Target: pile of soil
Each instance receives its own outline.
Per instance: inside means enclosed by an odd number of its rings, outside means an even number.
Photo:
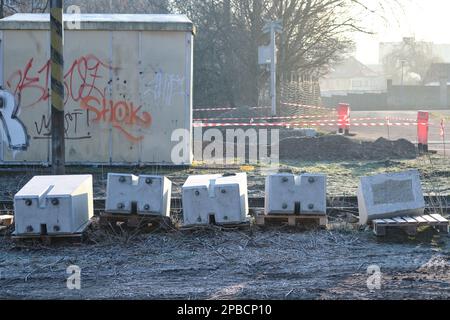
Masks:
[[[280,160],[326,161],[372,160],[397,159],[415,159],[417,156],[417,151],[415,145],[404,139],[393,141],[381,138],[374,142],[357,140],[338,135],[329,135],[315,138],[290,137],[280,140]]]

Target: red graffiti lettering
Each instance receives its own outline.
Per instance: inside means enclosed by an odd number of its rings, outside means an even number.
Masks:
[[[119,131],[130,141],[134,143],[142,141],[145,137],[142,135],[136,136],[129,132],[136,126],[140,128],[149,128],[152,123],[152,118],[149,112],[141,112],[142,107],[136,108],[133,103],[125,101],[119,101],[115,102],[104,98],[100,99],[94,96],[89,96],[81,99],[80,107],[91,112],[95,115],[93,122],[100,123],[100,122],[107,123],[111,123],[113,127]]]
[[[33,58],[29,60],[29,61],[23,69],[15,71],[9,78],[7,81],[7,85],[13,94],[20,99],[23,95],[26,90],[27,94],[33,102],[28,106],[34,105],[42,101],[46,101],[49,97],[49,82],[50,66],[50,62],[47,63],[34,74],[33,74],[32,70],[33,66]]]
[[[80,58],[73,62],[65,76],[66,102],[70,97],[73,101],[77,102],[86,97],[91,96],[94,94],[102,94],[102,89],[97,87],[97,80],[103,78],[100,73],[102,68],[109,71],[113,68],[104,63],[99,59],[93,55],[89,55]]]
[[[102,61],[94,55],[86,55],[75,60],[70,66],[64,77],[64,84],[66,92],[65,103],[72,101],[77,102],[86,97],[96,95],[102,96],[103,88],[98,86],[98,79],[105,78],[106,71],[109,78],[109,71],[113,69],[112,67]],[[7,80],[7,86],[18,98],[26,96],[28,104],[20,106],[25,108],[34,106],[38,103],[48,101],[49,97],[51,64],[50,60],[40,68],[36,70],[33,64],[34,60],[32,57],[25,66],[25,67],[14,72]]]

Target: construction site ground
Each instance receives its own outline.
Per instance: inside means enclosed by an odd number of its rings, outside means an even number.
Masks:
[[[264,229],[254,226],[247,229],[224,231],[215,227],[197,231],[159,230],[146,234],[125,230],[102,230],[94,223],[83,245],[33,245],[16,243],[6,236],[0,236],[0,298],[5,299],[204,299],[450,299],[450,237],[426,228],[413,238],[400,233],[377,239],[370,229],[358,227],[356,214],[347,213],[330,218],[328,230],[294,230],[284,226]],[[328,174],[328,196],[355,196],[359,176],[413,169],[420,169],[426,195],[440,196],[450,194],[450,176],[448,160],[438,155],[402,160],[296,162],[287,160],[282,166],[295,172],[319,172]],[[239,166],[213,169],[198,162],[192,169],[143,168],[71,167],[69,173],[94,173],[95,198],[105,197],[107,172],[129,172],[139,174],[166,174],[174,183],[174,196],[179,197],[182,184],[189,174],[197,174],[241,171]],[[27,168],[10,168],[2,168],[1,178],[3,203],[11,202],[14,194],[35,174],[48,174],[48,169],[31,167]],[[250,197],[264,197],[264,168],[248,168]],[[66,284],[68,267],[73,265],[81,267],[81,290],[68,290]],[[381,289],[370,290],[366,284],[369,278],[368,267],[377,265],[381,272]],[[6,205],[1,213],[8,213]],[[438,205],[435,212],[441,212]]]

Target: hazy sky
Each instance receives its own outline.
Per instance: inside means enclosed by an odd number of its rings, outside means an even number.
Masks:
[[[364,19],[364,24],[368,26],[372,26],[377,35],[360,35],[354,37],[357,43],[357,50],[356,55],[359,60],[367,64],[373,64],[378,63],[378,43],[381,41],[398,41],[407,36],[414,36],[418,40],[432,41],[436,43],[450,43],[450,0],[405,0],[404,12],[400,10],[395,13],[391,12],[387,13],[385,22],[383,19],[371,16]],[[366,0],[365,3],[372,3],[377,0]]]

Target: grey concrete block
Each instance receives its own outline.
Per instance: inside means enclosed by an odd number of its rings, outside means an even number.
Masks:
[[[416,170],[390,174],[383,174],[370,177],[363,177],[361,179],[358,191],[358,201],[360,220],[360,224],[364,225],[376,219],[390,218],[407,215],[412,216],[418,216],[423,215],[425,208],[425,202],[420,180],[420,173]]]
[[[321,214],[325,215],[327,211],[326,194],[326,183],[327,179],[326,175],[318,174],[305,174],[298,176],[291,174],[277,174],[266,177],[265,206],[265,211],[267,215],[280,214]]]
[[[183,211],[184,225],[205,225],[211,223],[213,219],[218,224],[233,224],[245,222],[249,211],[248,205],[247,182],[247,177],[246,173],[240,173],[231,176],[213,175],[206,175],[190,176],[187,180],[182,189]]]
[[[143,175],[139,176],[128,174],[120,174],[110,173],[108,176],[106,205],[106,211],[110,213],[127,214],[135,213],[141,215],[170,216],[171,189],[172,185],[171,181],[164,177],[160,176]]]
[[[82,227],[87,224],[93,216],[93,180],[91,175],[77,175],[75,176],[36,176],[28,183],[16,194],[14,199],[15,215],[15,229],[16,235],[24,235],[45,234],[52,235],[76,233]]]

